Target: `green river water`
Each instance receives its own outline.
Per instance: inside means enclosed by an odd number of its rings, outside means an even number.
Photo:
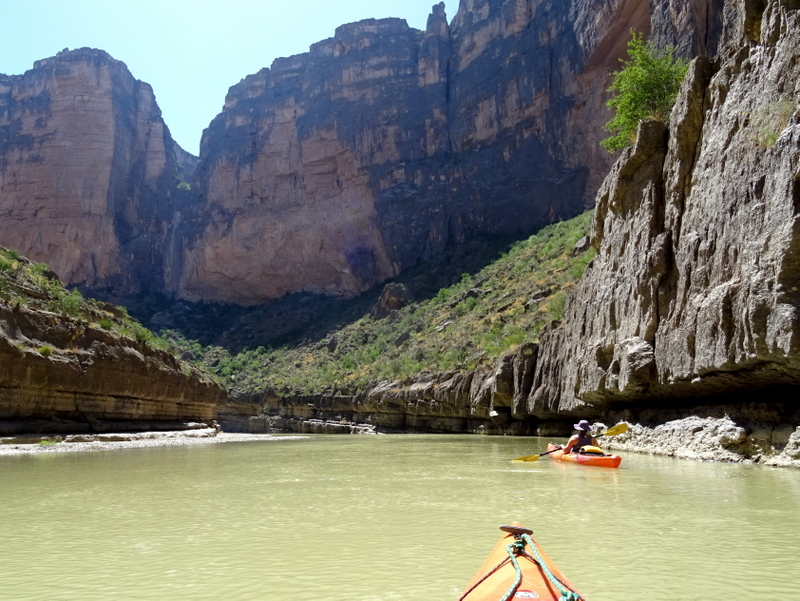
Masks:
[[[516,520],[533,529],[536,540],[590,601],[733,599],[795,601],[800,599],[800,510],[800,471],[743,465],[702,463],[627,453],[619,470],[587,467],[541,459],[528,465],[511,463],[510,458],[544,451],[546,440],[537,438],[465,436],[384,435],[378,436],[326,436],[286,440],[0,457],[0,599],[18,601],[113,601],[288,600],[366,601],[401,600],[454,601],[501,535],[498,526]]]

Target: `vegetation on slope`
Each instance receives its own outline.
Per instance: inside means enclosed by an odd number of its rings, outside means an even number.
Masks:
[[[372,318],[363,302],[342,310],[349,318],[340,317],[339,326],[320,328],[320,336],[256,347],[235,349],[218,344],[205,345],[185,337],[173,329],[162,332],[175,346],[175,351],[194,358],[206,370],[216,374],[228,388],[243,391],[269,390],[281,394],[330,392],[350,394],[378,381],[404,379],[421,372],[472,369],[481,364],[493,364],[501,354],[525,343],[537,341],[541,330],[547,323],[562,318],[566,297],[595,254],[591,249],[574,254],[573,247],[586,234],[591,222],[592,212],[586,212],[576,218],[549,226],[530,238],[515,244],[496,261],[422,301],[412,303],[382,319]],[[360,314],[354,315],[353,307],[360,307]]]
[[[0,247],[0,302],[17,307],[25,307],[36,310],[47,311],[98,327],[155,347],[166,348],[167,344],[165,340],[160,339],[136,320],[129,316],[124,308],[84,298],[78,290],[68,290],[61,283],[56,275],[43,263],[33,263],[14,250],[10,250]],[[39,351],[46,355],[52,351],[49,347],[43,347]]]
[[[611,108],[615,110],[615,116],[603,127],[614,134],[600,143],[611,152],[630,146],[634,142],[638,125],[641,120],[653,119],[666,122],[675,103],[680,87],[688,68],[688,62],[673,57],[674,49],[670,47],[661,52],[650,43],[645,44],[641,34],[631,31],[632,38],[627,45],[630,61],[621,60],[624,68],[613,73],[613,82],[608,91],[618,93],[606,103]]]

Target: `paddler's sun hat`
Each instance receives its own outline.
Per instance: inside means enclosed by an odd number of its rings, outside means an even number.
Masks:
[[[574,428],[578,430],[587,431],[591,431],[592,427],[587,420],[580,420],[578,424],[574,424]]]

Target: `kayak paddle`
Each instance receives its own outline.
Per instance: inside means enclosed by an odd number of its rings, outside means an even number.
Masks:
[[[596,436],[596,437],[609,436],[613,436],[621,434],[627,431],[629,427],[628,423],[623,422],[610,428],[605,432]],[[512,462],[532,462],[537,460],[542,456],[547,455],[561,449],[560,447],[540,454],[524,456],[513,459]]]

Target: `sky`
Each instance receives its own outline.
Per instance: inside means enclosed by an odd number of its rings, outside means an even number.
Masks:
[[[188,152],[197,155],[203,130],[222,109],[228,89],[245,77],[271,65],[275,58],[307,52],[312,44],[332,36],[339,25],[370,18],[400,17],[412,27],[423,30],[436,0],[35,0],[0,0],[0,74],[19,75],[32,68],[35,61],[53,56],[64,48],[99,48],[125,63],[134,77],[151,85],[164,119],[174,139]],[[450,22],[458,6],[457,0],[446,0],[446,14]]]

